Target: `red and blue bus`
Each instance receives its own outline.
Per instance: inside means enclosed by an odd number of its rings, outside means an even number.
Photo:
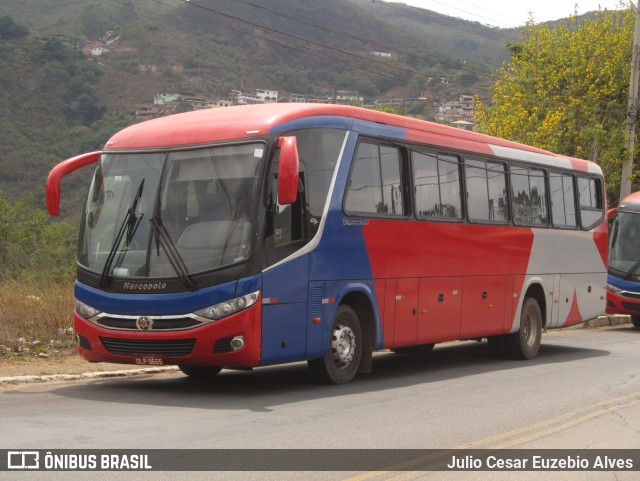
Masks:
[[[640,328],[640,192],[636,192],[623,199],[618,206],[608,212],[611,223],[609,251],[609,263],[607,285],[607,301],[606,312],[612,314],[619,314],[630,315],[632,323],[636,328]]]
[[[51,171],[47,183],[47,201],[50,214],[59,214],[61,177],[82,166],[97,163],[80,228],[74,323],[79,353],[88,361],[178,365],[186,375],[209,378],[224,368],[247,368],[306,360],[313,372],[330,383],[346,383],[359,372],[371,372],[374,351],[423,352],[444,341],[487,338],[491,350],[525,360],[537,356],[542,330],[575,325],[604,312],[607,266],[607,227],[602,170],[596,164],[496,138],[415,119],[350,106],[299,104],[269,104],[202,110],[147,121],[121,130],[101,150],[65,160]]]

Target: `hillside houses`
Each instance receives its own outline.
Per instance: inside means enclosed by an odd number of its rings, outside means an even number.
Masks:
[[[229,90],[226,99],[201,97],[191,93],[156,93],[152,104],[145,104],[138,107],[135,112],[137,118],[146,119],[168,115],[178,112],[190,110],[197,110],[235,105],[244,105],[270,103],[281,101],[296,103],[336,104],[355,104],[364,105],[364,98],[356,91],[337,90],[333,96],[321,96],[310,94],[291,93],[286,99],[280,99],[278,90],[256,89],[252,94],[238,90]],[[438,105],[434,103],[433,93],[423,91],[418,98],[401,98],[377,99],[368,107],[379,108],[388,108],[400,111],[409,107],[417,102],[424,102],[438,108],[438,112],[434,116],[436,121],[466,130],[473,130],[475,126],[474,120],[474,94],[468,93],[463,93],[454,101],[448,101]]]
[[[83,54],[86,56],[99,56],[108,51],[107,46],[112,44],[120,38],[114,30],[107,30],[101,39],[95,40],[88,40],[85,44],[83,48]]]
[[[474,95],[469,93],[462,93],[457,101],[445,102],[439,106],[439,110],[435,117],[436,120],[444,123],[467,122],[472,122],[474,117]]]

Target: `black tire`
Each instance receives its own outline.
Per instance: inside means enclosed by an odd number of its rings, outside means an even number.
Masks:
[[[504,336],[504,341],[507,354],[510,358],[528,360],[536,357],[538,353],[541,340],[542,330],[542,315],[540,307],[537,301],[533,298],[525,298],[521,312],[520,321],[520,327],[518,331]]]
[[[194,379],[201,380],[210,380],[214,378],[223,368],[219,366],[198,366],[178,365],[179,369],[185,374],[190,377]]]
[[[329,352],[322,358],[307,361],[309,368],[316,377],[323,382],[331,384],[344,384],[350,382],[358,371],[363,353],[363,336],[359,320],[354,310],[348,306],[340,305],[337,310],[332,324],[329,342]]]
[[[434,348],[435,344],[425,344],[421,345],[403,347],[400,347],[391,349],[393,353],[404,354],[409,354],[426,355],[432,352]]]
[[[631,321],[634,327],[639,328],[640,330],[640,316],[632,315],[631,317]]]

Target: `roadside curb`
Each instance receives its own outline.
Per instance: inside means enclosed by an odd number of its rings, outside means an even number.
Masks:
[[[615,314],[613,315],[606,315],[600,316],[594,319],[587,321],[583,324],[579,326],[583,328],[603,327],[614,326],[631,323],[630,316],[624,315]]]
[[[32,375],[5,377],[0,377],[0,385],[9,384],[42,383],[54,381],[64,381],[94,379],[122,377],[135,376],[160,373],[174,371],[178,370],[177,366],[166,366],[168,367],[147,368],[109,371],[86,372],[81,374],[64,374],[44,375],[40,376],[36,375]]]

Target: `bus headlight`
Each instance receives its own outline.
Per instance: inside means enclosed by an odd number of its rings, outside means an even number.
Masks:
[[[88,320],[89,320],[102,312],[82,302],[77,299],[74,299],[75,303],[75,310],[79,315]]]
[[[615,294],[621,293],[623,289],[617,287],[610,284],[607,284],[607,290]]]
[[[217,320],[248,308],[255,304],[259,297],[260,291],[257,291],[250,294],[238,297],[234,299],[213,305],[197,311],[196,310],[195,314],[202,317],[213,320]]]

